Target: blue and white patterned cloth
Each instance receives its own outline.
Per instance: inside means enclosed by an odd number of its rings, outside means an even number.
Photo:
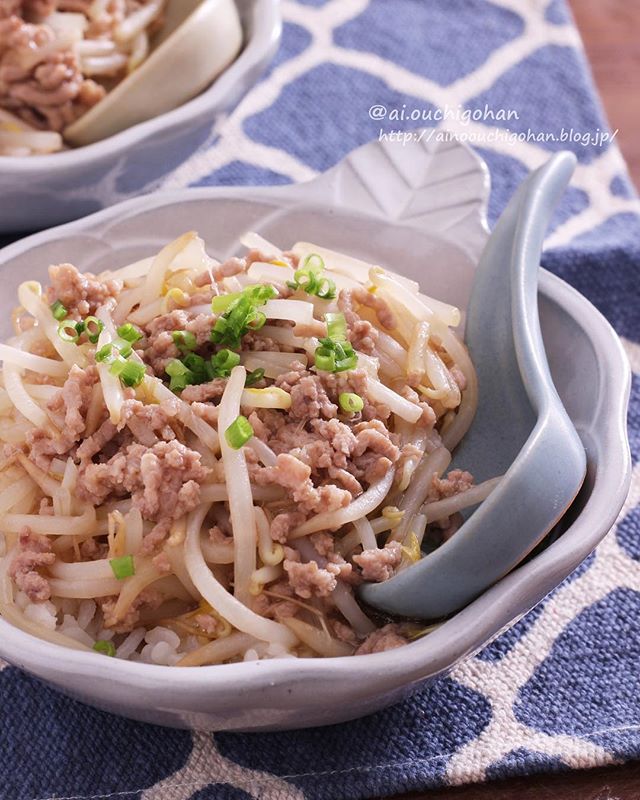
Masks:
[[[547,243],[544,265],[568,280],[605,313],[621,335],[635,371],[630,420],[634,466],[632,492],[614,530],[582,567],[519,624],[446,678],[401,705],[347,725],[292,733],[211,735],[165,730],[106,715],[61,697],[8,666],[0,674],[0,797],[4,800],[130,798],[149,800],[329,799],[348,800],[514,775],[607,764],[640,756],[640,693],[636,690],[640,645],[640,242],[639,206],[616,144],[561,142],[556,139],[607,131],[579,39],[562,0],[285,0],[283,45],[267,76],[213,132],[210,142],[165,181],[168,187],[246,183],[281,183],[306,179],[329,167],[355,147],[385,132],[435,124],[409,117],[413,110],[450,109],[447,127],[474,140],[492,170],[491,222],[496,218],[516,184],[552,150],[571,146],[580,162]],[[495,123],[521,135],[519,140],[495,135]],[[481,119],[465,119],[460,110],[480,110]]]

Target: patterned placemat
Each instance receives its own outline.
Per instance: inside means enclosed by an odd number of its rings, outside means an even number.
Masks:
[[[634,472],[631,494],[616,526],[597,552],[526,618],[472,660],[407,702],[363,720],[331,728],[275,734],[194,734],[138,724],[97,712],[66,699],[9,667],[0,672],[0,796],[3,800],[133,798],[148,800],[349,799],[382,796],[408,790],[544,771],[600,765],[640,756],[640,694],[637,690],[637,667],[640,656],[640,385],[640,209],[619,152],[606,127],[577,34],[562,0],[285,0],[283,45],[267,76],[213,132],[209,143],[167,179],[166,187],[247,183],[270,184],[309,179],[355,147],[381,135],[399,136],[416,126],[445,127],[475,145],[492,169],[490,218],[493,223],[518,181],[552,151],[568,147],[578,154],[579,165],[548,239],[544,265],[571,282],[605,313],[621,335],[635,371],[630,417]]]

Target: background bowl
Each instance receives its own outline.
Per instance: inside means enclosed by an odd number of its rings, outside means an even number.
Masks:
[[[617,337],[607,322],[585,298],[552,274],[543,272],[540,283],[540,310],[544,338],[555,384],[588,452],[588,476],[579,497],[569,513],[562,536],[503,579],[427,637],[386,653],[346,658],[269,661],[180,669],[105,659],[42,642],[0,620],[0,656],[80,700],[122,715],[159,724],[214,730],[256,730],[300,727],[344,721],[382,708],[447,671],[510,626],[576,568],[611,528],[628,490],[631,462],[625,430],[630,377],[629,367]],[[427,292],[462,307],[466,305],[475,264],[486,239],[485,207],[489,189],[487,168],[468,148],[453,142],[443,145],[374,143],[355,151],[342,163],[311,183],[271,188],[250,187],[203,189],[157,195],[126,202],[91,217],[23,240],[0,252],[2,287],[0,338],[8,337],[10,314],[18,284],[27,277],[45,281],[48,263],[66,260],[91,271],[120,266],[156,251],[169,239],[189,229],[197,229],[219,259],[238,250],[237,238],[247,229],[254,229],[284,247],[299,239],[319,243],[385,265],[420,281]]]
[[[213,123],[218,115],[234,106],[259,77],[276,52],[281,34],[279,0],[235,0],[241,18],[244,34],[244,46],[237,58],[207,89],[192,100],[173,110],[93,144],[57,153],[20,158],[0,156],[0,234],[44,228],[84,216],[112,204],[154,190],[163,177],[178,166],[209,138]]]

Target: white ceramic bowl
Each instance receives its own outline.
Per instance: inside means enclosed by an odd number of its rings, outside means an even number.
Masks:
[[[630,378],[628,365],[617,337],[605,319],[583,297],[555,276],[543,271],[540,287],[542,328],[554,379],[565,405],[582,438],[588,454],[588,477],[563,534],[553,544],[503,579],[427,637],[399,649],[380,654],[334,659],[268,661],[183,669],[119,661],[67,650],[32,637],[0,620],[0,656],[72,696],[106,710],[158,724],[213,730],[262,730],[336,723],[368,713],[398,700],[472,654],[534,606],[588,555],[612,526],[628,489],[630,466],[625,420]],[[466,148],[451,142],[435,152],[426,144],[395,145],[375,143],[354,152],[344,162],[312,183],[274,188],[247,187],[194,190],[132,200],[83,220],[25,239],[0,252],[0,273],[3,284],[0,338],[6,337],[17,285],[27,276],[44,280],[48,263],[67,260],[92,271],[119,266],[155,251],[167,240],[188,229],[198,229],[218,258],[236,252],[238,235],[251,227],[284,247],[298,239],[317,242],[389,266],[421,281],[427,292],[464,308],[477,259],[487,235],[484,212],[488,193],[488,174],[483,164]]]
[[[162,178],[181,163],[208,139],[216,117],[236,104],[244,93],[254,84],[275,53],[281,34],[279,0],[235,0],[241,18],[244,34],[244,47],[234,62],[201,94],[172,111],[160,115],[93,144],[57,153],[20,158],[0,156],[0,234],[37,230],[84,216],[112,204],[154,190]]]

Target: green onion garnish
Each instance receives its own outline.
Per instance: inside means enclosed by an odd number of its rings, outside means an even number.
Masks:
[[[218,314],[226,311],[229,306],[242,295],[242,292],[236,292],[234,293],[224,294],[213,297],[211,303],[212,311]]]
[[[251,439],[254,433],[253,429],[246,417],[239,415],[229,427],[225,430],[225,438],[230,447],[234,449],[239,449]]]
[[[80,337],[80,335],[76,328],[76,323],[71,320],[65,320],[58,325],[58,334],[59,338],[66,342],[77,343]]]
[[[324,261],[320,255],[316,253],[312,253],[307,255],[303,263],[303,267],[314,271],[318,272],[322,271],[325,267]]]
[[[106,362],[111,360],[113,356],[112,355],[113,343],[108,343],[104,345],[96,352],[95,357],[96,362]]]
[[[324,317],[327,327],[328,337],[332,339],[341,339],[346,340],[347,336],[347,326],[345,317],[343,313],[338,312],[336,313],[326,313]]]
[[[362,411],[364,404],[363,400],[358,394],[345,392],[339,394],[339,404],[343,411],[351,413],[356,413]]]
[[[115,577],[119,580],[122,580],[128,577],[135,575],[135,567],[134,560],[132,555],[126,555],[121,557],[112,559],[109,562]]]
[[[336,298],[336,287],[333,281],[325,277],[318,280],[316,288],[315,295],[321,299],[325,299],[327,300]]]
[[[146,373],[145,365],[131,360],[117,359],[111,367],[110,372],[117,375],[125,386],[135,388],[142,382]]]
[[[188,368],[179,359],[173,359],[166,364],[165,370],[166,374],[170,376],[170,384],[169,388],[173,391],[181,391],[188,385],[193,384],[193,372]]]
[[[255,285],[245,288],[242,292],[233,294],[231,302],[225,302],[231,295],[219,296],[212,299],[212,309],[215,313],[224,312],[216,321],[211,334],[211,339],[214,344],[222,344],[232,347],[239,347],[242,336],[250,330],[257,330],[265,324],[266,318],[264,314],[256,309],[277,295],[277,290],[271,285]]]
[[[329,372],[335,372],[335,357],[333,353],[323,351],[318,347],[315,352],[315,365],[318,370]]]
[[[302,267],[294,272],[294,282],[288,282],[289,287],[293,289],[301,289],[308,294],[317,296],[322,299],[334,299],[336,296],[336,288],[335,284],[331,279],[324,277],[320,274],[324,268],[324,261],[318,254],[312,253],[307,256],[304,261]]]
[[[206,382],[215,376],[213,367],[210,361],[206,361],[203,357],[193,353],[189,353],[181,360],[190,372],[191,376],[187,382],[189,384],[198,384]]]
[[[314,271],[309,269],[297,269],[294,274],[294,282],[290,282],[289,284],[291,288],[300,288],[309,293],[313,293],[312,289],[315,287],[316,281],[316,275]]]
[[[239,354],[228,349],[222,349],[212,357],[211,362],[216,376],[221,377],[228,377],[230,374],[232,369],[240,363],[240,358]]]
[[[113,346],[119,351],[120,355],[124,358],[128,358],[132,354],[133,350],[133,343],[121,337],[117,337],[113,342]]]
[[[82,330],[85,332],[90,343],[97,344],[100,334],[104,328],[104,323],[94,316],[89,316],[81,323],[78,323],[77,329],[80,324],[84,325]],[[79,334],[83,331],[78,330]]]
[[[138,341],[142,338],[142,334],[132,323],[126,323],[117,328],[116,333],[120,338],[132,344]]]
[[[97,652],[110,657],[114,657],[116,654],[116,650],[115,646],[111,641],[103,640],[97,640],[93,646],[93,649]]]
[[[357,364],[357,356],[352,346],[348,341],[328,338],[319,339],[320,343],[315,352],[315,364],[316,368],[323,371],[338,372],[354,369]]]
[[[183,330],[172,331],[172,338],[174,343],[181,352],[189,352],[195,350],[197,346],[197,340],[195,335],[191,332]]]
[[[67,309],[60,300],[56,300],[50,307],[53,317],[58,321],[64,320],[67,315]]]
[[[256,368],[256,369],[248,373],[245,380],[245,386],[248,387],[253,386],[263,378],[265,370],[262,368]]]

